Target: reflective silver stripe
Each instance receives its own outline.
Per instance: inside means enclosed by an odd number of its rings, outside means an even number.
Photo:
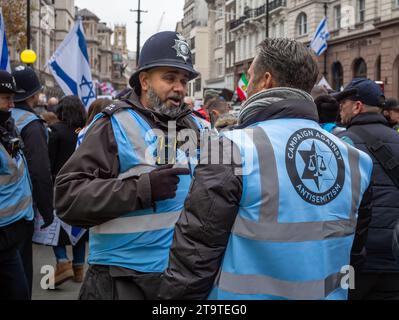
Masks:
[[[20,125],[30,116],[31,116],[31,113],[29,112],[24,112],[21,117],[17,120],[16,121],[15,123],[18,128],[19,128]]]
[[[139,126],[129,113],[129,112],[124,110],[120,112],[117,112],[114,116],[119,122],[122,126],[126,133],[139,159],[139,163],[148,163],[145,156],[146,152],[147,145],[145,141],[145,138],[141,135],[141,131]]]
[[[273,147],[269,138],[262,128],[258,127],[254,129],[254,139],[253,141],[257,150],[259,165],[259,171],[261,182],[261,204],[259,222],[263,223],[267,222],[272,223],[277,223],[278,219],[279,203],[279,180],[277,174],[277,166]]]
[[[352,219],[356,219],[356,214],[357,212],[360,195],[361,188],[360,184],[361,180],[359,165],[359,153],[356,149],[349,146],[347,146],[348,150],[349,164],[351,171],[351,184],[352,194],[351,213],[351,217]]]
[[[12,158],[8,156],[7,158],[8,166],[12,171],[12,175],[0,175],[0,185],[7,185],[15,183],[24,176],[25,168],[23,161],[19,167],[17,165],[12,159]],[[5,150],[2,145],[1,148],[5,151],[2,151],[8,154],[6,150]]]
[[[323,299],[336,289],[340,288],[341,280],[345,275],[340,273],[330,275],[327,279],[312,281],[286,281],[273,278],[268,276],[250,275],[237,275],[225,272],[222,272],[220,276],[219,283],[217,284],[222,290],[239,294],[249,294],[257,295],[264,294],[299,300],[310,300]]]
[[[32,200],[31,196],[28,196],[21,200],[18,204],[17,204],[13,206],[0,210],[0,217],[4,218],[15,214],[27,208],[32,205]]]
[[[138,165],[121,174],[119,174],[118,179],[120,179],[122,180],[130,178],[130,177],[139,176],[143,174],[148,173],[156,169],[154,166],[148,165]]]
[[[356,224],[356,220],[346,220],[330,221],[312,222],[290,223],[263,223],[263,224],[248,220],[238,215],[232,230],[233,234],[252,240],[283,242],[293,242],[314,241],[337,237],[345,237],[354,234]]]
[[[126,234],[160,230],[162,229],[173,228],[180,216],[180,211],[178,212],[162,213],[122,218],[115,219],[108,222],[99,226],[93,227],[91,230],[92,233],[97,234]]]

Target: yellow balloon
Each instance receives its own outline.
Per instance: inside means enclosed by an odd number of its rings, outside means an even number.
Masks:
[[[36,53],[32,50],[27,49],[22,52],[21,53],[20,57],[22,62],[27,64],[31,64],[35,63],[35,62],[37,58]]]

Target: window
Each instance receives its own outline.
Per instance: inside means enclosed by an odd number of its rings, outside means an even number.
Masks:
[[[359,0],[357,1],[358,17],[358,22],[364,22],[365,20],[365,0]]]
[[[222,30],[218,30],[216,33],[216,39],[217,47],[222,47],[223,45],[223,32]]]
[[[341,27],[341,5],[338,5],[334,7],[334,15],[335,25],[335,29],[340,29]]]
[[[223,71],[223,59],[221,58],[219,59],[217,59],[217,75],[219,76],[223,76],[224,72]]]
[[[367,78],[367,65],[364,60],[363,58],[359,58],[355,60],[353,66],[353,74],[355,78]]]
[[[302,36],[307,34],[308,30],[307,25],[307,15],[304,13],[300,13],[297,19],[297,32],[298,36]]]
[[[281,21],[279,25],[280,33],[280,37],[283,38],[285,37],[285,25],[284,21]]]
[[[222,17],[223,17],[223,8],[220,6],[218,6],[216,14],[216,18],[218,19]]]
[[[194,87],[195,92],[200,92],[202,90],[201,79],[202,78],[197,78],[195,81],[195,89]]]
[[[338,61],[333,63],[332,68],[333,84],[332,82],[333,88],[334,90],[339,91],[340,91],[343,85],[343,68],[340,62]]]

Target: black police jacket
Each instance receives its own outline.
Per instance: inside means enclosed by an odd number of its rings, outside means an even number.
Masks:
[[[51,176],[49,155],[47,142],[46,129],[42,121],[39,120],[30,122],[22,131],[21,136],[24,146],[23,151],[26,158],[33,189],[32,192],[34,204],[42,216],[46,224],[50,223],[53,219],[53,184]],[[18,104],[14,107],[35,113],[30,107],[23,104]]]

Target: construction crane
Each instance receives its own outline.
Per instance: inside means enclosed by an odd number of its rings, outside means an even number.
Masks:
[[[158,33],[160,30],[164,19],[165,13],[166,12],[163,12],[160,19],[159,23],[157,27],[156,33]]]

